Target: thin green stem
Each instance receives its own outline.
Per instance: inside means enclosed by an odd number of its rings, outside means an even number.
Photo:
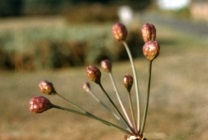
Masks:
[[[131,121],[127,113],[122,101],[119,94],[118,89],[115,83],[113,75],[110,71],[109,74],[109,76],[110,78],[114,89],[118,100],[122,110],[124,114],[127,121],[132,128],[133,128],[132,122]],[[135,131],[136,133],[136,130]]]
[[[108,111],[118,120],[121,120],[119,116],[114,112],[104,103],[90,90],[88,92],[93,98],[94,99],[100,104]]]
[[[119,130],[126,133],[130,134],[130,132],[129,131],[122,128],[112,123],[102,119],[88,112],[82,113],[84,112],[80,112],[76,110],[70,109],[63,107],[55,105],[53,105],[53,109],[54,108],[62,110],[73,113],[83,116],[91,118],[101,122],[109,126],[111,126],[118,129]]]
[[[115,104],[106,91],[103,87],[102,84],[98,84],[103,92],[106,96],[110,102],[116,110],[117,112],[120,116],[125,122],[127,126],[128,126],[132,133],[136,134],[134,130],[126,120],[120,111]]]
[[[100,105],[101,103],[101,107],[102,106],[109,112],[119,121],[123,124],[121,125],[127,126],[128,127],[122,119],[111,109],[97,97],[93,92],[93,90],[92,92],[89,88],[89,90],[85,92],[89,93]]]
[[[130,109],[131,114],[133,123],[135,128],[136,128],[136,122],[135,115],[132,103],[132,100],[130,91],[128,91],[128,97]]]
[[[149,75],[148,79],[147,94],[146,101],[146,105],[144,107],[144,113],[142,122],[140,131],[140,135],[142,135],[143,134],[146,122],[147,115],[148,111],[149,101],[150,94],[151,80],[152,66],[152,61],[149,61],[149,65],[148,74]]]
[[[82,108],[78,106],[63,96],[61,94],[57,93],[55,94],[57,95],[68,102],[68,103],[72,104],[70,105],[72,106],[80,111],[84,113],[88,112],[86,111]]]
[[[140,126],[140,113],[141,115],[140,108],[140,96],[138,82],[137,76],[136,72],[135,67],[131,53],[127,44],[126,41],[122,41],[123,44],[125,48],[129,58],[131,65],[133,75],[134,79],[135,87],[136,94],[136,98],[137,106],[136,104],[137,110],[137,130],[139,130]]]

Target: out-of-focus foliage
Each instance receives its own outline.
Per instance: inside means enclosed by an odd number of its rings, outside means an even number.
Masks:
[[[118,8],[114,6],[107,6],[99,4],[91,4],[93,5],[89,5],[75,6],[69,9],[65,14],[65,16],[67,20],[67,22],[72,23],[80,24],[93,23],[101,23],[101,24],[105,22],[114,22],[119,20],[118,17],[118,13],[117,15]]]
[[[50,27],[44,27],[46,28],[38,27],[26,28],[14,30],[2,30],[0,33],[0,69],[32,70],[43,69],[54,69],[59,68],[76,66],[80,66],[91,63],[99,63],[102,59],[107,58],[113,61],[123,60],[127,58],[127,55],[124,48],[121,43],[114,40],[111,31],[111,24],[107,23],[101,24],[85,24],[85,26],[82,24],[67,24],[58,28]],[[140,51],[138,46],[141,46],[142,41],[138,30],[130,31],[129,32],[128,42],[131,47],[134,56],[138,56]]]
[[[118,5],[116,6],[123,5],[129,5],[135,9],[137,10],[141,10],[145,8],[151,4],[152,0],[147,0],[143,1],[137,0],[116,0],[112,1],[108,0],[0,0],[0,17],[16,16],[23,15],[42,15],[61,14],[73,7],[79,5],[99,4],[102,4],[110,6],[111,5]]]
[[[15,16],[21,15],[21,14],[23,7],[24,3],[23,0],[0,0],[0,17]]]
[[[11,16],[24,15],[28,16],[33,15],[33,16],[62,14],[65,22],[63,26],[55,25],[47,27],[47,23],[43,26],[31,22],[27,22],[19,27],[4,29],[1,30],[0,35],[0,69],[15,69],[30,70],[46,68],[59,68],[71,66],[79,66],[88,63],[97,63],[104,58],[108,58],[112,60],[125,60],[127,57],[124,47],[113,39],[111,31],[111,27],[113,23],[119,21],[117,13],[118,7],[123,4],[134,5],[134,8],[138,10],[140,6],[145,7],[150,3],[150,0],[144,1],[129,1],[125,0],[121,1],[117,0],[113,1],[106,1],[102,0],[98,1],[94,0],[33,0],[0,0],[0,16]],[[128,42],[131,48],[133,56],[141,55],[138,50],[138,46],[142,46],[141,36],[139,34],[139,28],[129,31]],[[8,14],[6,11],[9,9]],[[15,25],[15,21],[12,21]],[[31,26],[27,24],[32,24]],[[56,19],[52,21],[58,20]]]

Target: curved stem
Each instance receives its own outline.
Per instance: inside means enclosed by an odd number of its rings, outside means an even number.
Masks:
[[[148,111],[149,101],[150,92],[151,80],[151,75],[152,71],[151,73],[152,69],[152,61],[149,61],[149,70],[148,71],[149,75],[148,80],[147,93],[146,104],[144,108],[144,113],[142,122],[140,131],[140,135],[142,135],[143,134],[146,122],[147,115]]]
[[[115,83],[113,76],[114,75],[110,72],[109,71],[109,76],[111,80],[113,87],[116,93],[116,95],[122,110],[124,114],[127,121],[132,128],[133,128],[132,122],[131,121],[129,117],[123,104],[119,94],[118,91],[118,90]]]
[[[119,130],[124,132],[130,134],[130,132],[112,123],[102,119],[88,112],[85,112],[85,113],[70,109],[55,105],[53,105],[53,109],[54,108],[62,110],[73,113],[83,116],[91,118],[101,122],[109,126],[111,126],[118,129]]]
[[[128,123],[122,114],[117,107],[108,94],[103,87],[102,84],[99,84],[100,87],[110,102],[116,110],[120,116],[125,122],[127,126],[128,126],[132,133],[136,134],[134,130]]]
[[[141,115],[140,108],[140,96],[138,83],[137,76],[133,60],[131,53],[127,44],[125,41],[122,41],[123,44],[125,48],[129,58],[131,65],[133,75],[134,79],[135,87],[136,94],[136,98],[137,106],[136,105],[137,109],[137,130],[139,130],[140,126],[140,113]]]

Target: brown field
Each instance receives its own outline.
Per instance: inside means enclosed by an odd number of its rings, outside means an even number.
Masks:
[[[208,140],[208,135],[207,131],[208,127],[207,117],[208,111],[208,103],[207,86],[208,78],[207,74],[208,64],[207,58],[208,50],[208,43],[202,39],[169,29],[164,27],[158,27],[158,39],[161,43],[161,54],[155,61],[153,65],[153,73],[149,115],[147,121],[147,125],[145,130],[148,140],[161,138],[162,136],[164,140],[189,140],[193,139]],[[86,81],[85,68],[71,68],[53,71],[22,72],[18,71],[10,72],[0,71],[0,106],[0,139],[3,140],[89,140],[106,140],[111,139],[122,140],[125,134],[119,131],[104,125],[97,121],[72,114],[53,109],[38,115],[28,111],[28,102],[31,97],[39,95],[38,83],[45,78],[53,82],[58,92],[67,97],[87,110],[110,121],[115,122],[115,120],[99,105],[88,95],[81,90],[82,83]],[[129,64],[126,62],[114,63],[113,71],[124,100],[126,93],[121,83],[124,74],[131,72]],[[145,94],[147,73],[147,60],[140,58],[135,61],[138,73],[140,88],[143,100]],[[104,87],[109,87],[108,91],[114,98],[112,89],[107,74],[103,73],[102,79]],[[49,97],[52,103],[66,106],[70,105],[56,96]],[[92,87],[103,100],[107,101],[95,84],[92,83]]]

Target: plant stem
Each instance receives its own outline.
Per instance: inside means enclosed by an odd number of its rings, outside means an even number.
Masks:
[[[73,103],[69,100],[60,94],[58,93],[55,94],[57,95],[68,102],[69,103],[75,108],[84,113],[88,112],[86,111],[80,107]]]
[[[99,85],[101,89],[107,97],[110,102],[116,110],[117,112],[120,116],[125,122],[127,126],[128,126],[132,133],[136,134],[134,130],[126,120],[115,104],[110,97],[103,87],[102,84],[99,84]]]
[[[113,111],[111,110],[113,109],[111,109],[97,97],[90,89],[86,92],[88,93],[100,104],[109,112],[119,121],[123,124],[123,125],[128,127],[122,119]]]
[[[132,103],[131,94],[129,90],[128,92],[128,97],[130,109],[131,114],[133,123],[135,128],[136,128],[135,114],[134,111]]]
[[[146,122],[147,115],[149,103],[150,92],[151,80],[152,66],[152,61],[149,61],[149,65],[148,74],[149,75],[148,79],[147,94],[146,100],[146,104],[144,108],[144,113],[142,122],[140,131],[140,135],[142,135],[143,134]]]
[[[119,130],[124,132],[130,134],[130,132],[112,123],[102,119],[88,112],[82,113],[84,112],[79,112],[79,111],[63,107],[55,105],[53,105],[53,109],[54,108],[62,110],[73,113],[87,117],[94,119],[103,123],[109,126],[111,126],[118,129]]]
[[[138,82],[137,76],[136,72],[135,67],[131,53],[127,44],[126,41],[122,41],[123,44],[125,48],[128,55],[130,61],[133,74],[135,86],[136,96],[137,107],[136,105],[137,109],[137,130],[139,130],[140,126],[140,113],[141,115],[140,110],[140,96]]]
[[[111,80],[113,87],[116,93],[116,95],[122,110],[125,116],[127,121],[132,128],[133,128],[132,122],[131,121],[129,117],[123,104],[121,100],[120,96],[118,92],[118,90],[115,83],[113,76],[111,72],[109,72],[109,76]],[[135,131],[136,133],[136,130]]]

